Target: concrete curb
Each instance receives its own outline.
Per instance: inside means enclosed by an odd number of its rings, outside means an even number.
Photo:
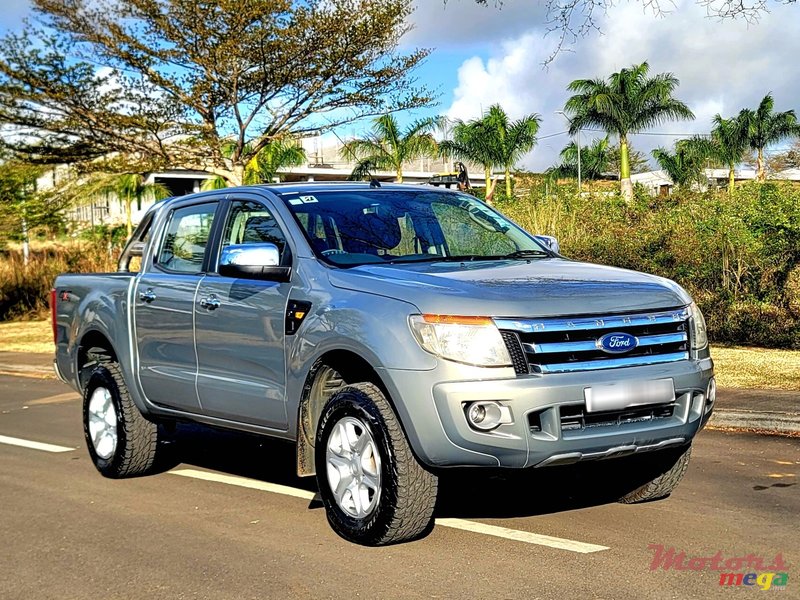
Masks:
[[[708,424],[713,427],[747,430],[759,430],[784,434],[800,434],[800,413],[754,411],[735,409],[719,409],[714,411]]]

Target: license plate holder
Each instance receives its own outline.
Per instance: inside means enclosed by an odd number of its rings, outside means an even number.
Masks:
[[[608,384],[603,384],[584,388],[584,396],[587,412],[603,412],[621,410],[632,407],[654,404],[665,404],[675,401],[674,383],[672,378],[656,380],[627,381]]]

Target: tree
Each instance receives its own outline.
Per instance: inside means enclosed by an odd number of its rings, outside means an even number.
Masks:
[[[651,153],[661,169],[665,171],[676,186],[683,187],[703,181],[703,164],[706,156],[701,152],[688,140],[681,140],[675,143],[674,152],[661,148],[654,149]]]
[[[608,79],[581,79],[573,81],[567,89],[575,94],[566,101],[565,110],[570,119],[570,134],[574,135],[581,129],[596,127],[619,137],[620,151],[620,169],[621,191],[628,200],[633,198],[633,189],[630,178],[629,147],[628,136],[670,120],[695,118],[692,111],[682,102],[674,98],[673,94],[680,81],[670,73],[662,73],[649,77],[649,64],[645,62],[612,74]]]
[[[511,171],[524,154],[533,149],[537,142],[537,135],[541,118],[536,112],[512,122],[499,104],[495,104],[479,119],[468,122],[456,121],[453,131],[453,140],[442,142],[441,151],[444,156],[451,157],[480,164],[484,167],[487,190],[486,197],[490,202],[495,184],[490,184],[492,168],[501,166],[504,170],[506,197],[512,198]]]
[[[741,111],[739,118],[747,123],[749,143],[750,148],[757,152],[756,167],[756,179],[762,182],[766,180],[766,174],[764,158],[764,150],[771,145],[792,137],[800,136],[800,128],[794,110],[776,113],[774,109],[774,101],[771,94],[766,94],[755,111],[747,109]]]
[[[492,178],[492,173],[497,161],[497,157],[492,147],[487,124],[481,119],[466,122],[456,119],[450,133],[452,139],[445,139],[439,143],[440,155],[446,158],[477,164],[483,167],[485,180],[485,201],[491,205],[497,180]]]
[[[438,119],[430,118],[415,121],[402,131],[395,117],[389,113],[374,119],[371,134],[365,138],[352,140],[344,144],[341,153],[344,157],[354,157],[357,163],[350,177],[351,180],[361,180],[368,176],[371,171],[376,169],[395,171],[397,182],[403,183],[403,165],[408,161],[425,156],[437,156],[437,144],[431,132],[438,124]]]
[[[427,105],[433,100],[429,90],[416,84],[412,73],[430,50],[401,51],[397,45],[409,26],[406,19],[414,7],[410,0],[131,0],[32,0],[39,20],[20,34],[9,34],[0,40],[0,120],[19,134],[4,136],[4,146],[39,163],[79,163],[88,168],[110,168],[97,158],[117,157],[121,172],[145,172],[176,165],[209,172],[235,185],[243,183],[245,166],[274,139],[290,134],[298,135],[325,130],[363,117]],[[226,140],[232,144],[230,153],[223,152]]]
[[[735,186],[735,168],[746,159],[749,146],[749,126],[748,117],[745,111],[741,111],[737,116],[726,119],[717,114],[713,120],[713,127],[709,138],[695,137],[690,141],[695,151],[710,160],[723,165],[728,169],[728,192],[733,193]]]
[[[289,140],[278,139],[270,142],[249,161],[244,170],[243,183],[247,185],[272,182],[278,175],[278,171],[284,168],[303,165],[307,159],[305,151],[295,140]],[[202,185],[203,190],[223,189],[229,186],[228,182],[224,178],[217,176],[205,180]],[[222,153],[229,155],[234,149],[231,144],[227,144]]]
[[[42,176],[42,169],[37,166],[6,159],[0,159],[0,238],[14,238],[21,239],[23,244],[23,260],[26,265],[29,257],[28,242],[29,232],[36,227],[52,225],[54,216],[65,206],[64,199],[51,191],[38,190],[37,180]]]
[[[108,188],[107,191],[114,193],[125,208],[127,233],[129,238],[132,232],[132,204],[136,200],[137,209],[141,210],[142,200],[161,200],[171,195],[170,190],[161,183],[146,183],[144,176],[138,173],[128,173],[126,174],[118,175]]]
[[[775,173],[791,169],[800,169],[800,139],[796,139],[789,148],[781,152],[776,153],[766,158],[766,168],[768,172]]]
[[[648,157],[642,152],[636,149],[633,145],[629,143],[627,151],[629,168],[632,175],[649,171],[651,167]],[[608,152],[609,154],[609,171],[616,174],[619,179],[621,168],[621,149],[619,143],[610,145]]]
[[[533,149],[537,142],[537,135],[541,118],[538,114],[534,113],[512,122],[499,104],[492,105],[484,119],[488,126],[488,130],[493,134],[492,145],[497,153],[497,164],[504,168],[506,196],[509,200],[512,196],[511,170],[525,154]]]
[[[588,146],[583,146],[580,151],[581,177],[587,180],[594,180],[601,179],[610,169],[611,160],[608,136],[594,141]],[[576,142],[570,142],[560,153],[561,163],[549,169],[547,173],[557,177],[567,177],[572,178],[577,177],[578,153]]]

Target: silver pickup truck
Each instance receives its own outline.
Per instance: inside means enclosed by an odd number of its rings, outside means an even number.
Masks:
[[[83,394],[83,419],[88,451],[100,474],[117,478],[145,474],[155,466],[166,424],[191,421],[296,441],[298,474],[315,476],[331,527],[346,539],[371,546],[419,538],[431,529],[439,475],[448,467],[538,468],[611,458],[621,464],[634,454],[642,458],[621,501],[638,502],[669,496],[687,467],[692,439],[710,417],[716,394],[703,316],[679,285],[660,277],[569,260],[559,254],[555,239],[530,235],[496,211],[467,194],[424,186],[374,184],[312,184],[242,187],[176,198],[156,204],[145,216],[122,255],[117,274],[66,274],[57,278],[51,297],[58,377]]]

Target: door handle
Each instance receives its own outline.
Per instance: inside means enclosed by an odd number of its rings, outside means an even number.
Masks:
[[[216,295],[212,294],[209,296],[201,299],[199,303],[201,307],[211,311],[215,310],[221,306],[221,303],[219,299]]]
[[[145,291],[139,293],[139,297],[140,301],[144,302],[149,304],[150,303],[157,299],[157,297],[152,288],[149,288]]]

